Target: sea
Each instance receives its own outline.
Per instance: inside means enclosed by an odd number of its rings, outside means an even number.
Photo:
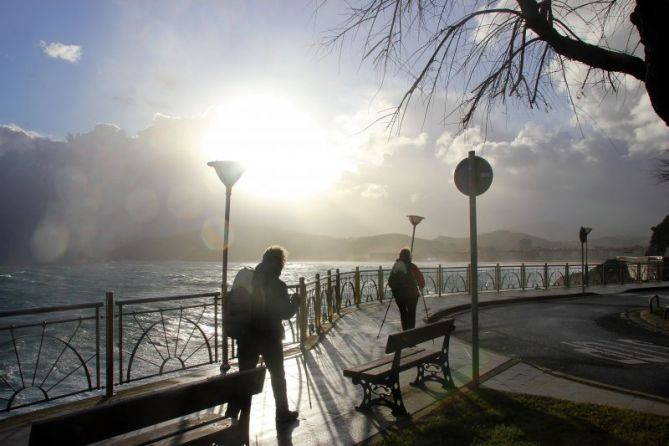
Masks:
[[[0,266],[0,311],[88,303],[104,302],[105,292],[113,292],[116,299],[124,299],[172,296],[220,291],[222,276],[222,262],[170,261],[125,261],[121,262],[106,262],[69,265]],[[317,273],[326,274],[328,270],[353,271],[357,267],[364,269],[390,268],[392,263],[352,262],[333,261],[311,262],[289,261],[283,271],[281,278],[289,285],[298,283],[301,276],[308,282],[314,279]],[[236,271],[243,267],[255,267],[257,262],[231,262],[228,266],[228,284],[233,281]],[[423,267],[436,265],[418,263]]]

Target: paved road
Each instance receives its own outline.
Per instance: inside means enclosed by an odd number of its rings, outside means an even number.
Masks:
[[[514,357],[548,368],[591,380],[646,393],[669,398],[669,335],[644,329],[627,318],[626,314],[646,307],[648,300],[655,292],[643,292],[571,298],[482,308],[479,317],[481,347],[507,356]],[[457,313],[455,336],[471,343],[471,313]]]

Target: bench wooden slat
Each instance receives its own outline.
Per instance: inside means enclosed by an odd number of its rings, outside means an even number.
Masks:
[[[29,446],[57,444],[82,445],[99,441],[206,409],[234,400],[243,400],[262,391],[266,369],[262,367],[242,372],[217,376],[196,382],[180,385],[169,389],[147,393],[113,401],[34,423],[31,428]]]
[[[375,360],[349,368],[343,370],[343,375],[349,378],[371,369],[381,366],[386,365],[391,365],[395,355],[391,354]],[[425,351],[425,348],[416,347],[414,348],[404,349],[401,353],[401,357],[405,357],[411,355]]]
[[[411,369],[419,365],[424,363],[430,359],[438,356],[442,352],[438,349],[432,349],[428,350],[423,350],[414,354],[405,356],[401,359],[398,371],[401,372]],[[388,374],[392,369],[392,363],[388,364],[385,364],[369,369],[363,371],[358,375],[364,378],[371,378],[380,377]]]
[[[389,334],[385,352],[387,353],[393,353],[408,347],[411,347],[426,341],[450,334],[454,329],[454,321],[451,319],[442,321],[411,329],[390,335]]]
[[[195,417],[181,418],[172,420],[168,422],[142,429],[141,431],[123,434],[94,444],[108,446],[137,446],[149,444],[156,446],[162,442],[169,444],[174,444],[177,440],[180,445],[182,439],[191,431],[203,432],[203,426],[213,425],[220,429],[228,429],[232,424],[231,418],[223,418],[222,413],[206,412]],[[175,435],[178,431],[179,435]]]

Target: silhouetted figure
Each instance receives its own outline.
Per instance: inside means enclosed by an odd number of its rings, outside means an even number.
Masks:
[[[425,285],[425,280],[419,268],[412,262],[410,249],[404,248],[399,252],[399,257],[394,264],[390,274],[388,282],[391,289],[400,313],[402,329],[405,330],[415,327],[416,311],[417,302],[421,291]]]
[[[279,278],[286,261],[286,252],[281,246],[271,246],[265,252],[261,262],[255,269],[253,276],[253,287],[254,301],[264,301],[264,310],[254,312],[251,328],[237,339],[238,349],[238,359],[240,371],[256,367],[261,354],[270,374],[276,409],[276,423],[286,423],[296,420],[298,416],[298,411],[289,411],[283,359],[283,351],[282,340],[285,336],[282,320],[289,319],[296,314],[299,304],[297,295],[289,296],[286,284]],[[233,405],[229,405],[225,416],[236,416],[238,409]]]

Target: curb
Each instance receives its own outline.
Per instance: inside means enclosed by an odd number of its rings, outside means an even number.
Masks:
[[[483,301],[478,303],[479,307],[487,307],[497,305],[520,303],[555,299],[581,297],[588,296],[594,296],[599,295],[598,293],[588,292],[584,293],[578,292],[579,293],[567,294],[545,295],[518,297],[513,297],[506,299]],[[434,322],[446,316],[461,312],[471,310],[471,303],[458,305],[438,311],[433,314],[429,317],[429,322]]]
[[[617,393],[624,394],[640,398],[650,400],[669,405],[669,399],[659,396],[633,390],[579,377],[562,372],[550,369],[528,362],[524,362],[524,363],[541,371],[561,379],[564,379],[593,387],[599,388]],[[599,403],[605,405],[607,404]]]

